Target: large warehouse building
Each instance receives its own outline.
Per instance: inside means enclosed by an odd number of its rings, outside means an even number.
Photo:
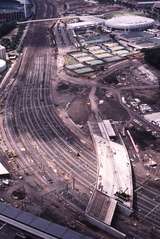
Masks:
[[[123,16],[117,16],[105,21],[105,25],[112,30],[119,30],[130,31],[134,30],[137,31],[144,30],[153,26],[154,24],[154,20],[150,18],[140,16],[130,15],[127,15]]]

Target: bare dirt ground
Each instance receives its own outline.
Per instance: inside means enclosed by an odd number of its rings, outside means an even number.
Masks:
[[[121,105],[114,97],[115,96],[109,97],[106,96],[107,91],[103,90],[105,89],[100,89],[98,88],[96,92],[96,96],[98,97],[99,101],[99,110],[101,114],[102,114],[104,119],[111,119],[115,121],[123,121],[128,120],[129,117],[127,111]],[[100,104],[100,99],[103,102],[101,103]]]
[[[128,114],[124,108],[116,101],[113,99],[109,99],[105,100],[103,104],[99,105],[99,109],[101,113],[102,114],[104,119],[112,119],[114,121],[124,121],[128,119]]]
[[[127,92],[129,96],[130,95],[134,98],[139,98],[142,102],[147,104],[151,106],[154,111],[159,110],[160,106],[160,95],[158,87],[157,89],[141,90],[132,90]]]
[[[87,97],[85,98],[78,98],[72,101],[72,102],[69,108],[68,113],[69,115],[76,124],[78,124],[82,125],[87,123],[89,116],[91,112],[90,106],[89,105],[89,101]]]

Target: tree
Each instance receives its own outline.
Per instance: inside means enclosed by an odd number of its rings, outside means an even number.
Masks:
[[[144,52],[144,57],[145,61],[155,67],[160,70],[160,47],[156,47],[154,48],[146,49],[142,49],[142,52]]]
[[[4,23],[0,25],[0,37],[3,37],[4,36],[13,30],[16,26],[16,22],[6,22],[8,23]]]

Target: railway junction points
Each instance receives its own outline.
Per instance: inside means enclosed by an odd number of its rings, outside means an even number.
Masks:
[[[0,233],[7,238],[12,239],[10,230],[15,231],[14,235],[23,238],[80,238],[127,238],[146,239],[159,238],[160,231],[159,211],[159,181],[160,177],[159,162],[160,153],[159,149],[160,133],[158,117],[160,109],[159,96],[159,71],[148,65],[144,60],[142,48],[154,47],[160,44],[160,33],[157,20],[138,12],[133,13],[123,5],[100,4],[93,2],[71,0],[66,3],[62,1],[40,0],[32,2],[35,16],[23,22],[18,22],[18,26],[25,25],[25,30],[21,42],[22,50],[15,59],[9,60],[8,53],[6,58],[10,68],[2,78],[0,86],[0,105],[1,109],[0,122],[0,173],[0,202]]]

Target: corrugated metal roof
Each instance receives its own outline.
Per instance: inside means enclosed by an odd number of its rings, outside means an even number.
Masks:
[[[71,70],[84,67],[85,66],[81,63],[77,63],[77,64],[66,65],[66,68],[70,70]]]
[[[106,52],[106,53],[99,54],[95,54],[95,56],[101,59],[108,57],[110,57],[112,55],[110,54]]]
[[[92,60],[90,61],[86,61],[87,64],[95,66],[94,65],[104,64],[105,63],[101,60]]]
[[[83,67],[85,68],[81,68],[73,71],[79,74],[81,74],[93,72],[93,69],[89,67]]]

